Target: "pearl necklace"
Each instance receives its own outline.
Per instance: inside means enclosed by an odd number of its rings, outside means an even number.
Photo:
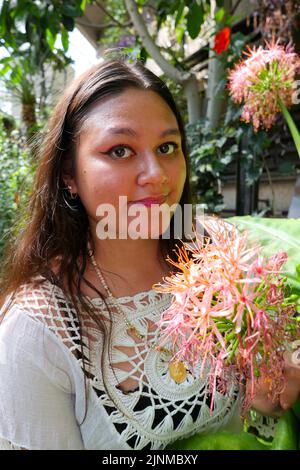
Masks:
[[[148,341],[145,335],[141,334],[133,324],[129,322],[123,310],[110,290],[98,265],[96,261],[93,252],[89,248],[88,253],[95,271],[98,277],[108,296],[113,303],[116,309],[123,319],[124,319],[127,329],[137,336],[139,338],[145,341]],[[186,379],[187,375],[187,370],[183,362],[178,360],[172,360],[169,365],[169,372],[172,379],[177,383],[182,383]],[[150,348],[160,352],[166,352],[171,354],[170,350],[153,345],[148,344]]]

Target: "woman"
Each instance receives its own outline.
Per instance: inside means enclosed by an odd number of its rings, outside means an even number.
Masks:
[[[182,207],[190,202],[187,154],[183,124],[173,99],[165,84],[142,65],[118,60],[109,60],[94,66],[71,84],[56,106],[41,146],[38,168],[25,222],[9,248],[2,276],[2,302],[0,392],[0,436],[14,448],[35,449],[163,449],[169,443],[197,432],[210,432],[229,425],[238,410],[239,392],[237,384],[233,381],[227,395],[218,393],[211,413],[207,379],[196,378],[181,364],[169,364],[170,355],[168,350],[157,351],[158,335],[155,323],[169,304],[170,296],[156,294],[150,287],[171,272],[165,260],[167,254],[171,255],[176,242],[172,211],[167,224],[160,219],[155,230],[152,209],[164,205],[168,208],[177,203]],[[133,222],[137,208],[142,212],[142,237]],[[117,218],[112,214],[105,220],[104,211],[112,208],[116,210]],[[171,228],[169,239],[162,236],[168,224]],[[105,227],[109,225],[109,236],[105,238]]]

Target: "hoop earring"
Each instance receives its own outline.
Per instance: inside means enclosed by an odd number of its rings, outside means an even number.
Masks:
[[[68,186],[67,188],[69,191],[69,195],[72,200],[73,200],[77,199],[78,195],[78,193],[72,193],[71,190],[71,186]]]
[[[71,193],[70,189],[71,187],[72,186],[67,186],[67,187],[62,188],[62,198],[66,207],[73,212],[78,212],[79,208],[79,198],[78,193]],[[76,200],[74,205],[73,201]]]

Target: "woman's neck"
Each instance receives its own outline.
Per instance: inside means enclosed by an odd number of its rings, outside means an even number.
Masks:
[[[119,240],[99,240],[94,243],[94,253],[97,263],[104,269],[113,269],[123,271],[127,271],[129,268],[133,268],[137,271],[143,271],[145,266],[156,265],[161,259],[159,240]]]
[[[150,290],[153,284],[162,281],[162,277],[170,274],[170,270],[168,265],[161,253],[159,239],[142,239],[134,240],[130,239],[122,240],[114,239],[100,240],[93,238],[91,245],[94,249],[94,257],[103,274],[110,289],[115,296],[133,295],[138,292]],[[95,282],[97,280],[93,273],[93,267],[90,266],[89,272]]]

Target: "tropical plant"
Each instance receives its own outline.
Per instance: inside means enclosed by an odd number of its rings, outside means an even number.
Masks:
[[[264,254],[269,257],[271,254],[284,248],[288,255],[288,259],[285,265],[285,271],[291,273],[295,273],[295,267],[300,264],[300,243],[299,239],[300,227],[300,219],[284,219],[245,216],[243,217],[234,217],[226,219],[235,224],[241,231],[246,230],[249,232],[249,239],[251,242],[258,241],[262,244]]]
[[[198,121],[194,124],[190,124],[186,126],[188,144],[193,172],[193,176],[192,180],[194,192],[197,198],[197,203],[202,205],[203,209],[207,212],[212,213],[218,213],[224,208],[222,190],[222,179],[230,163],[236,159],[239,150],[238,141],[238,131],[234,128],[230,126],[223,126],[215,130],[209,128],[207,119],[203,118]]]
[[[199,204],[203,204],[203,208],[210,213],[219,213],[225,208],[222,191],[227,176],[232,172],[236,172],[238,163],[243,168],[245,175],[244,182],[244,189],[253,185],[258,181],[266,164],[264,154],[272,141],[265,131],[260,131],[256,133],[240,120],[240,110],[236,107],[229,104],[225,118],[217,128],[212,129],[208,124],[208,120],[204,118],[195,123],[186,126],[189,147],[193,172],[192,184]],[[243,143],[247,138],[247,146]]]
[[[22,107],[22,117],[28,139],[34,134],[39,117],[44,118],[46,101],[51,93],[51,89],[54,79],[53,72],[62,71],[73,61],[66,55],[69,45],[69,32],[73,30],[75,25],[75,18],[83,14],[86,0],[73,0],[68,2],[41,0],[30,1],[26,0],[3,0],[0,11],[0,47],[1,51],[0,68],[0,76],[6,87],[20,103]]]

